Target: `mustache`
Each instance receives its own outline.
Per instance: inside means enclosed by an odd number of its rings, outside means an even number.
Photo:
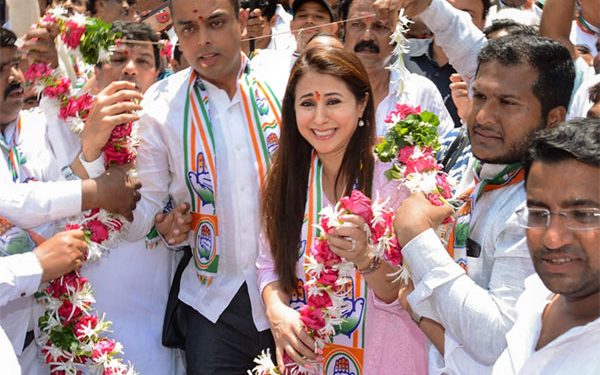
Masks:
[[[557,249],[549,249],[545,246],[541,246],[535,249],[534,254],[534,258],[540,259],[555,254],[568,255],[585,260],[587,259],[587,254],[581,248],[574,246],[570,245],[566,245],[561,247]]]
[[[379,53],[380,50],[377,44],[372,40],[363,40],[356,44],[354,48],[354,52],[361,52],[367,50],[371,52],[378,53]]]
[[[21,89],[23,88],[21,83],[20,83],[13,82],[8,85],[3,94],[4,94],[4,98],[7,98],[10,93],[15,90]]]
[[[491,132],[499,136],[501,135],[498,131],[490,127],[485,126],[478,123],[475,123],[472,130],[474,131],[481,130]]]

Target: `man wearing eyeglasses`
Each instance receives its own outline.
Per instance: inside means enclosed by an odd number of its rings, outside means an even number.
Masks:
[[[526,229],[528,246],[536,273],[525,280],[525,290],[516,303],[518,317],[513,327],[506,336],[507,346],[494,367],[494,374],[600,374],[600,362],[597,357],[600,350],[600,119],[578,119],[539,133],[529,151],[529,155],[524,167],[526,171],[527,206],[517,211],[520,225]]]

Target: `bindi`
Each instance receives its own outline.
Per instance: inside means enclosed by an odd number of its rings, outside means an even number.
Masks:
[[[321,93],[319,91],[315,91],[315,93],[314,93],[316,101],[319,102],[321,98]]]

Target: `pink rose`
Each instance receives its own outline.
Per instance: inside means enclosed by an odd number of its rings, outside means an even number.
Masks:
[[[428,171],[434,170],[438,170],[439,166],[437,163],[433,154],[426,153],[425,155],[416,159],[411,159],[407,160],[406,165],[405,177],[413,173],[422,173]]]
[[[74,117],[77,116],[78,110],[78,105],[77,100],[73,99],[74,98],[69,98],[66,102],[61,104],[60,112],[59,113],[59,117],[64,120],[65,120],[70,117]]]
[[[452,197],[452,193],[450,185],[447,179],[447,175],[444,173],[438,173],[435,178],[436,178],[436,184],[442,196],[446,199],[448,199]]]
[[[82,315],[83,311],[78,307],[73,305],[70,301],[66,300],[61,305],[58,310],[58,314],[60,319],[63,324],[70,324],[76,320]]]
[[[320,293],[322,294],[314,295],[310,295],[308,298],[308,302],[307,300],[308,305],[312,306],[316,308],[327,308],[332,306],[333,304],[331,299],[328,293],[324,292]]]
[[[340,200],[342,207],[353,214],[357,215],[363,218],[367,223],[371,222],[373,216],[371,206],[371,199],[364,195],[361,191],[357,190],[352,190],[350,197],[342,197]]]
[[[59,96],[67,94],[69,92],[71,83],[69,79],[65,77],[61,77],[61,79],[57,82],[56,87],[57,93]]]
[[[395,266],[402,264],[403,259],[402,256],[401,249],[402,249],[401,245],[397,242],[397,238],[394,236],[390,241],[390,248],[386,250],[385,257],[388,262]]]
[[[83,315],[75,324],[73,329],[77,337],[80,341],[84,336],[86,329],[94,329],[98,322],[98,317],[95,315]]]
[[[75,224],[66,224],[65,227],[65,231],[74,230],[82,230],[82,226],[79,224],[73,223]]]
[[[65,25],[66,32],[62,34],[62,39],[69,48],[74,49],[78,47],[82,37],[86,30],[85,26],[81,26],[72,20],[68,20]]]
[[[407,117],[412,114],[418,114],[422,111],[420,106],[412,107],[408,105],[402,104],[397,103],[394,109],[389,113],[384,121],[387,123],[391,123],[396,116],[401,119],[405,119]]]
[[[436,206],[442,206],[444,203],[441,201],[440,196],[441,198],[440,194],[436,193],[429,193],[428,195],[427,193],[427,198],[431,204],[435,205]]]
[[[413,154],[414,152],[415,146],[406,146],[402,148],[401,148],[398,155],[398,161],[404,164],[408,163],[407,162]]]
[[[91,220],[85,224],[90,232],[91,237],[91,241],[95,242],[100,244],[107,240],[109,236],[109,231],[108,227],[98,220]]]
[[[326,286],[334,287],[337,280],[339,276],[338,275],[338,271],[330,270],[328,271],[330,272],[325,272],[321,274],[319,278],[317,279],[317,283],[321,285]]]
[[[330,267],[336,264],[341,262],[341,258],[330,250],[329,246],[326,241],[317,240],[312,250],[313,256],[318,263],[323,264],[327,267]]]
[[[26,72],[25,71],[24,76],[27,81],[33,82],[41,78],[45,78],[51,75],[52,69],[49,64],[41,63],[35,63],[30,65]]]
[[[97,359],[106,354],[109,354],[114,350],[115,346],[115,341],[108,339],[104,339],[93,345],[92,357],[93,359]]]
[[[172,43],[168,40],[166,40],[162,46],[162,47],[160,50],[160,55],[166,57],[171,57],[173,49],[173,47]]]
[[[135,154],[131,152],[126,148],[119,147],[119,145],[110,141],[103,147],[104,154],[105,166],[108,167],[118,165],[122,165],[127,164],[131,162],[135,159]]]
[[[130,121],[130,123],[119,125],[113,128],[111,135],[112,140],[113,139],[118,139],[130,136],[132,129],[133,125]]]
[[[310,306],[304,306],[300,311],[300,319],[306,327],[315,331],[319,330],[325,326],[325,322],[322,311],[321,309],[316,309]]]

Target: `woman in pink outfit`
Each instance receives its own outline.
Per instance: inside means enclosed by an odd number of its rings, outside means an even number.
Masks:
[[[355,55],[340,48],[320,46],[308,49],[297,61],[292,69],[283,103],[280,144],[264,186],[262,204],[262,244],[257,262],[261,292],[276,344],[277,363],[282,370],[284,353],[297,363],[312,366],[316,373],[343,375],[376,374],[424,374],[426,370],[426,339],[407,314],[396,301],[399,285],[388,276],[395,271],[394,267],[369,252],[363,219],[354,215],[345,215],[342,220],[353,225],[338,228],[328,236],[328,244],[333,252],[355,264],[356,272],[347,281],[344,315],[345,321],[322,354],[314,354],[314,340],[303,330],[298,310],[307,302],[303,287],[305,278],[304,263],[315,242],[319,210],[333,204],[356,188],[369,196],[389,196],[392,207],[396,207],[407,194],[396,183],[387,181],[383,175],[384,166],[375,162],[373,151],[375,132],[373,97],[366,71]]]

